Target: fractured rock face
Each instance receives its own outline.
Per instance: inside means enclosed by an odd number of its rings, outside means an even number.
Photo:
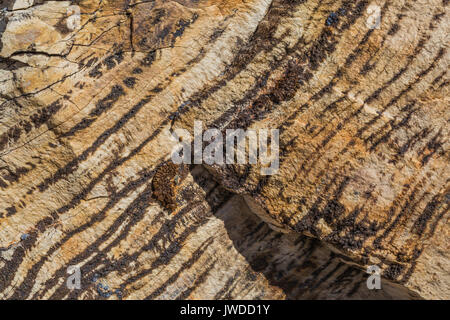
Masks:
[[[337,1],[330,5],[317,1],[258,0],[246,1],[15,1],[2,2],[0,50],[0,294],[1,298],[250,298],[448,298],[450,290],[448,234],[449,179],[448,102],[448,4],[439,0],[422,3],[375,1],[382,19],[373,16],[369,1]],[[175,142],[171,132],[180,127],[192,132],[195,120],[218,129],[280,129],[280,167],[276,175],[261,176],[261,165],[205,165],[209,174],[199,167],[175,166],[169,161]],[[385,284],[380,292],[366,290],[364,269],[375,264],[382,267]],[[73,293],[64,286],[67,266],[81,266],[83,290]]]
[[[447,42],[448,24],[439,18],[448,15],[448,8],[439,1],[432,7],[384,4],[383,11],[386,16],[378,29],[368,29],[364,17],[368,2],[340,3],[320,14],[321,5],[308,7],[307,3],[289,6],[275,0],[249,43],[238,53],[239,57],[223,77],[227,85],[212,85],[210,90],[192,102],[196,107],[187,112],[186,126],[202,110],[218,105],[228,109],[211,120],[204,118],[210,125],[221,129],[276,128],[280,129],[280,171],[272,176],[261,176],[259,166],[209,166],[211,170],[227,188],[246,195],[258,212],[277,229],[304,234],[321,239],[363,266],[376,264],[382,266],[386,278],[399,281],[429,297],[439,292],[438,296],[448,296],[448,243],[449,169],[448,138],[448,79],[444,81],[449,60],[448,52],[443,44]],[[301,25],[304,12],[324,23],[312,23],[300,32],[291,26],[295,20]],[[335,12],[332,23],[328,21],[330,11]]]
[[[228,192],[213,181],[208,173],[200,167],[195,167],[180,184],[179,194],[184,195],[185,201],[178,204],[178,212],[174,215],[163,209],[151,196],[150,187],[146,186],[132,201],[120,215],[110,222],[100,221],[106,232],[90,226],[91,232],[83,236],[88,248],[80,250],[73,248],[77,253],[67,262],[62,255],[54,255],[46,273],[38,272],[30,283],[30,287],[22,286],[23,292],[9,288],[2,292],[2,298],[69,299],[96,299],[100,298],[121,299],[307,299],[315,298],[342,299],[417,299],[417,294],[389,282],[383,282],[383,290],[369,290],[366,286],[367,274],[343,263],[339,257],[317,241],[303,236],[281,234],[273,231],[249,210],[243,199]],[[32,239],[23,238],[21,242],[1,252],[4,266],[13,266]],[[69,290],[64,281],[67,265],[79,265],[82,276],[81,290]],[[42,241],[51,241],[51,235],[42,237]]]

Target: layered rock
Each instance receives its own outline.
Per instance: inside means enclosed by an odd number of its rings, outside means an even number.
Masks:
[[[449,298],[448,201],[449,160],[448,147],[448,2],[377,1],[381,16],[379,27],[368,22],[374,14],[368,1],[338,1],[330,5],[317,1],[93,1],[7,1],[2,11],[0,110],[0,290],[2,298],[256,298],[414,298]],[[259,165],[206,166],[217,182],[197,176],[207,175],[199,168],[174,168],[169,163],[175,141],[171,139],[174,128],[192,129],[195,119],[218,129],[278,128],[280,132],[280,169],[276,175],[262,176]],[[383,292],[367,291],[361,270],[372,264],[382,266],[386,282]],[[83,276],[83,291],[69,291],[65,285],[67,266],[80,264]],[[286,234],[271,230],[250,213],[248,206],[273,228]]]

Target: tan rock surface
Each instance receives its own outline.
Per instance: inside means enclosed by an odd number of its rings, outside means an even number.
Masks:
[[[15,1],[4,2],[1,14],[0,65],[0,298],[225,298],[413,298],[449,298],[450,290],[448,234],[449,177],[448,128],[448,1],[374,1],[381,9],[382,18],[379,30],[367,27],[369,1],[338,1],[326,4],[319,1],[258,0],[246,1],[76,1]],[[163,194],[157,187],[178,182],[161,174],[175,143],[170,137],[174,128],[192,128],[195,119],[218,128],[280,128],[280,171],[274,176],[261,176],[259,166],[207,166],[219,184],[240,196],[231,196],[208,177],[205,182],[194,181],[201,168],[191,168],[172,196]],[[383,267],[386,283],[378,293],[365,288],[364,273],[347,264],[363,268],[374,263]],[[80,264],[83,275],[83,290],[71,292],[65,286],[67,266]],[[284,233],[273,232],[250,213],[249,207]],[[322,241],[303,238],[302,233]]]

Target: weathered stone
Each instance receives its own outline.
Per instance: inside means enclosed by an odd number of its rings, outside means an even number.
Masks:
[[[186,1],[24,1],[7,1],[0,15],[0,298],[275,298],[448,298],[450,290],[448,234],[449,177],[448,128],[448,2],[375,1],[383,14],[379,28],[370,29],[369,1],[338,1],[326,4],[316,0]],[[280,171],[272,176],[261,176],[260,165],[207,165],[208,174],[200,167],[177,167],[169,162],[175,142],[171,133],[178,128],[193,129],[194,119],[219,129],[280,128]],[[383,291],[369,291],[365,286],[364,269],[375,263],[384,269]],[[83,290],[71,291],[65,285],[67,266],[81,265]]]

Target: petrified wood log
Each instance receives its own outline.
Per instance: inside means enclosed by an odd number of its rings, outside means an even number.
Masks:
[[[16,0],[2,2],[0,52],[0,298],[198,298],[450,298],[448,233],[449,181],[448,55],[448,1],[312,1],[305,0],[195,1],[185,0],[163,1],[103,0],[57,1]],[[280,169],[276,175],[263,176],[259,165],[174,166],[169,159],[175,143],[171,138],[174,128],[193,129],[195,119],[220,130],[271,128],[280,129]],[[365,267],[376,264],[383,268],[383,291],[369,291],[365,284]],[[65,284],[68,266],[81,266],[82,289],[70,291]]]

